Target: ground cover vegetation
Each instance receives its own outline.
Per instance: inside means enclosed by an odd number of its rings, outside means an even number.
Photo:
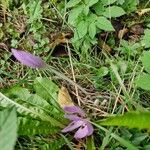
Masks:
[[[150,93],[150,7],[150,0],[56,0],[1,0],[0,3],[0,147],[4,150],[72,150],[122,150],[126,149],[131,150],[150,150]]]

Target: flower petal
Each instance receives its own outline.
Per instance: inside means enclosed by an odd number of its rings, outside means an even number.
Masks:
[[[39,57],[31,54],[27,52],[18,50],[12,48],[11,50],[13,55],[14,55],[14,57],[24,65],[28,66],[32,68],[43,68],[47,66],[45,62]]]
[[[89,122],[87,122],[86,125],[88,128],[88,132],[87,136],[89,136],[93,134],[94,129],[91,123]]]
[[[81,115],[83,118],[85,116],[85,112],[80,108],[76,106],[65,106],[64,108],[64,112],[65,111],[69,113],[75,113]]]
[[[85,122],[77,131],[74,136],[75,139],[80,139],[85,137],[88,136],[89,130],[88,131],[88,127]]]
[[[64,115],[64,117],[70,120],[75,121],[81,120],[83,119],[77,116],[78,115],[74,115],[68,114],[70,115],[65,114],[67,115]]]
[[[69,132],[81,126],[84,122],[80,120],[81,121],[74,121],[70,123],[67,127],[62,130],[62,132]]]

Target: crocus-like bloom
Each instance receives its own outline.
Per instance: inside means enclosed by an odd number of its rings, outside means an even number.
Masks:
[[[74,131],[72,130],[78,129],[75,134],[74,137],[75,139],[79,139],[89,136],[93,133],[93,129],[94,130],[92,125],[89,121],[89,120],[85,118],[86,116],[86,115],[83,110],[76,106],[65,106],[64,109],[65,113],[66,111],[65,118],[67,118],[72,121],[67,127],[62,130],[62,132],[66,133],[67,132]]]
[[[28,66],[32,68],[45,68],[46,66],[46,64],[40,57],[36,56],[24,51],[18,50],[12,48],[11,50],[14,57],[24,65]]]

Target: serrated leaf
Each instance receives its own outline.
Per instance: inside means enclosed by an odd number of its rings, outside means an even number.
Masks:
[[[85,21],[83,20],[79,22],[77,26],[77,32],[79,39],[83,38],[87,33],[88,29],[88,23]]]
[[[136,82],[137,86],[145,90],[150,90],[150,75],[148,74],[143,74],[145,75],[141,75],[140,77]]]
[[[35,119],[27,118],[19,117],[18,120],[18,126],[19,124],[18,133],[20,135],[26,135],[30,136],[28,135],[44,134],[54,134],[58,132],[59,130],[60,132],[60,128],[53,126],[51,126],[51,124],[49,122],[36,120]]]
[[[150,51],[144,51],[143,53],[143,57],[142,55],[141,60],[145,70],[149,73],[150,73]]]
[[[109,18],[114,17],[119,17],[125,14],[126,13],[121,7],[117,6],[110,6],[109,8],[108,6],[103,14],[105,16]]]
[[[17,118],[15,109],[5,109],[7,110],[0,111],[0,148],[3,150],[13,150],[15,145],[15,143],[17,139]]]
[[[71,0],[66,4],[66,8],[70,8],[75,6],[81,2],[81,0]]]
[[[46,100],[51,104],[55,106],[55,107],[59,109],[57,101],[58,97],[57,98],[58,94],[57,96],[59,90],[58,86],[48,78],[37,77],[34,82],[34,86],[35,90],[38,95]]]
[[[84,9],[84,5],[80,5],[76,7],[71,10],[69,14],[68,21],[69,24],[75,26],[76,22],[76,21],[78,17]]]
[[[96,24],[98,28],[99,28],[106,31],[115,31],[110,21],[105,17],[99,17],[97,20]]]
[[[61,123],[52,117],[44,113],[44,111],[42,111],[42,110],[35,107],[29,105],[25,103],[19,103],[16,101],[12,100],[1,93],[0,94],[0,106],[9,108],[13,106],[15,107],[18,112],[22,115],[31,116],[29,117],[37,118],[41,119],[41,120],[50,122],[53,126],[58,126],[63,127],[62,123]]]
[[[31,95],[28,89],[17,86],[13,86],[15,87],[12,87],[7,90],[6,89],[7,95],[8,96],[12,98],[17,98],[27,100]]]
[[[111,126],[123,126],[131,128],[147,129],[150,129],[150,112],[129,112],[123,115],[117,115],[113,117],[109,117],[109,118],[98,121],[99,126],[100,125]]]
[[[19,103],[23,104],[21,105],[25,105],[27,106],[28,104],[28,108],[32,108],[30,109],[37,111],[42,114],[45,112],[43,111],[45,111],[52,114],[53,112],[54,114],[54,107],[51,106],[53,105],[51,105],[44,99],[38,95],[36,94],[30,94],[30,92],[28,91],[29,90],[18,86],[14,86],[16,87],[13,87],[7,90],[7,96],[12,98]]]
[[[88,28],[89,32],[89,36],[93,39],[95,37],[96,33],[96,25],[94,21],[93,24],[92,22],[89,26],[89,30]]]
[[[145,29],[147,30],[144,30],[144,35],[141,42],[142,42],[142,45],[146,48],[150,48],[150,30],[149,29]]]

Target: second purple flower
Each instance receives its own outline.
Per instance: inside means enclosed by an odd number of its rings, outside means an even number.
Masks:
[[[92,125],[86,117],[86,115],[83,110],[76,106],[66,106],[65,105],[64,110],[66,113],[65,118],[67,118],[72,121],[67,127],[62,130],[62,132],[66,133],[67,132],[73,131],[73,130],[77,129],[77,131],[75,133],[74,137],[75,139],[79,139],[92,135],[92,134],[94,130]]]

